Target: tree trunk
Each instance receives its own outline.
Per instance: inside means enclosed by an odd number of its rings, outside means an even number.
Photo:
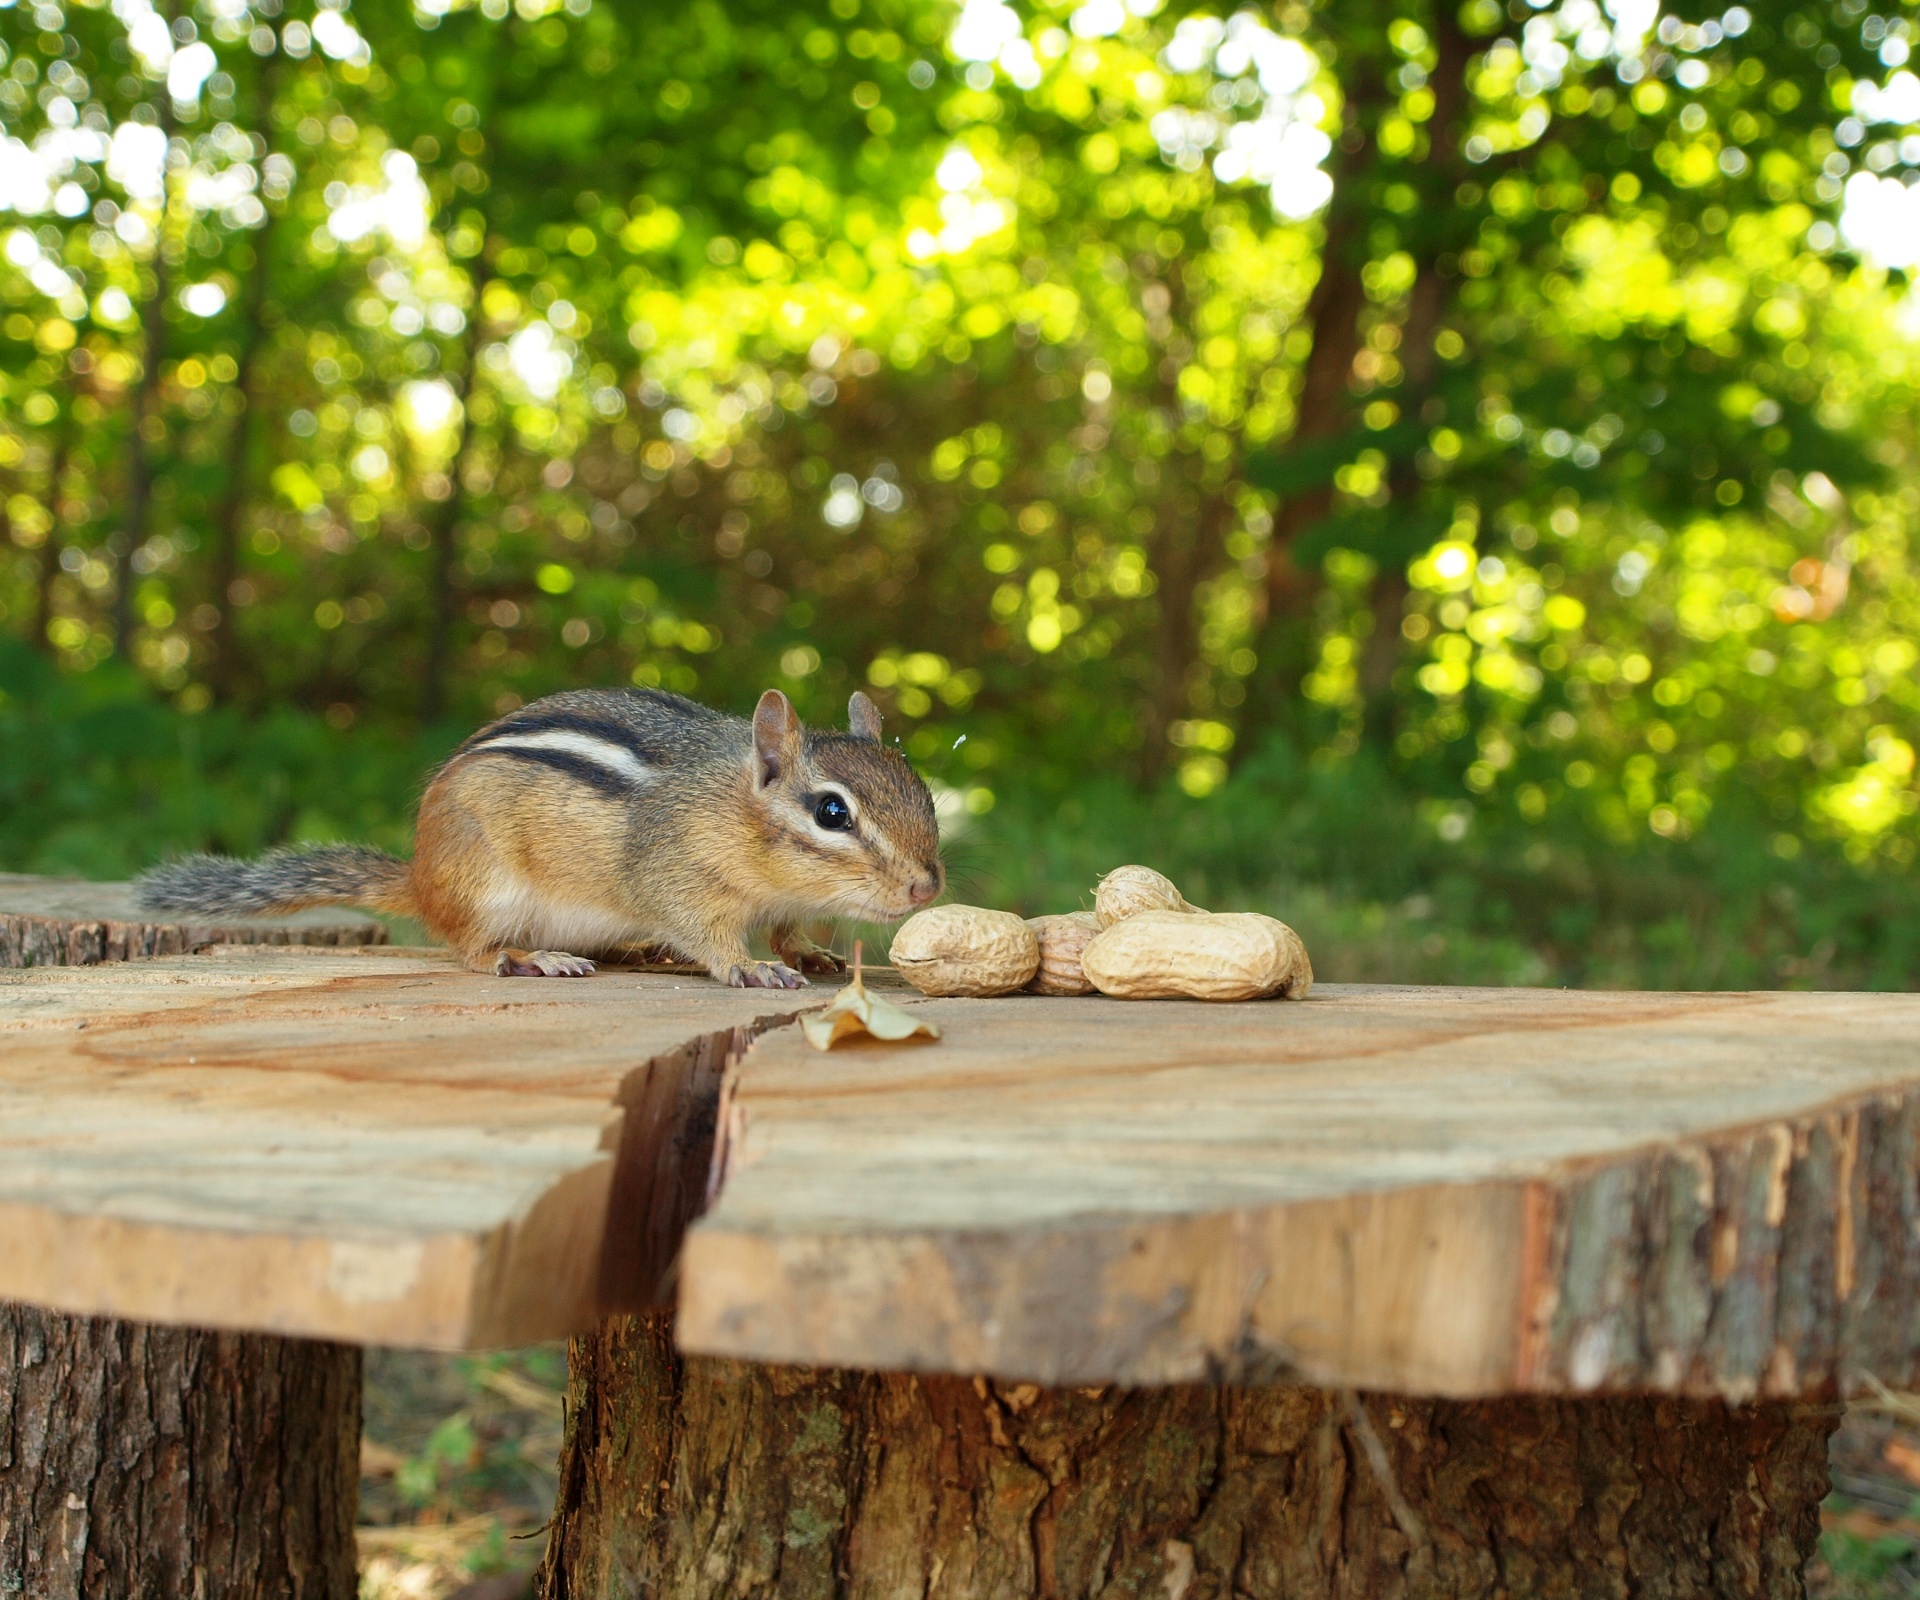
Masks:
[[[351,1600],[355,1592],[354,1522],[358,1481],[361,1356],[353,1346],[72,1317],[0,1302],[0,1594],[46,1600]]]
[[[929,1600],[1075,1600],[1098,1593],[1154,1600],[1265,1600],[1269,1597],[1486,1596],[1800,1597],[1816,1539],[1837,1407],[1641,1398],[1432,1401],[1297,1388],[1046,1389],[960,1377],[846,1373],[677,1357],[664,1319],[615,1320],[574,1344],[559,1506],[539,1591],[548,1600],[929,1596]]]
[[[1361,159],[1352,154],[1342,165],[1321,251],[1321,272],[1300,321],[1312,331],[1313,343],[1304,368],[1288,452],[1296,454],[1327,446],[1353,426],[1350,383],[1353,363],[1362,346],[1361,321],[1367,302],[1361,274],[1366,247],[1363,203],[1347,194],[1357,186]],[[1299,540],[1330,513],[1333,495],[1330,467],[1325,480],[1301,486],[1281,498],[1268,544],[1266,580],[1260,595],[1260,622],[1255,641],[1257,675],[1242,716],[1237,759],[1252,755],[1264,735],[1290,723],[1301,683],[1312,667],[1312,611],[1321,587],[1319,572],[1296,564],[1293,551]]]
[[[1198,657],[1200,625],[1194,610],[1201,585],[1215,574],[1235,513],[1223,488],[1201,488],[1198,515],[1162,515],[1163,533],[1156,549],[1158,619],[1156,633],[1157,679],[1145,700],[1141,776],[1149,783],[1164,774],[1172,753],[1169,744],[1170,727],[1187,712],[1191,688],[1190,671]]]
[[[256,490],[255,463],[259,453],[261,368],[272,325],[277,325],[280,313],[269,297],[276,234],[282,214],[294,201],[291,193],[276,209],[270,209],[250,240],[254,258],[240,309],[241,333],[231,391],[241,404],[231,431],[227,480],[210,521],[211,545],[208,555],[208,596],[219,618],[208,633],[207,679],[214,696],[225,703],[238,697],[245,677],[232,593],[239,579],[244,522]],[[253,74],[251,118],[254,127],[270,128],[283,55],[277,54],[258,61]]]
[[[462,412],[460,443],[448,467],[449,493],[426,518],[428,534],[427,621],[420,713],[422,721],[432,723],[446,712],[455,605],[454,569],[457,562],[459,527],[466,510],[465,476],[478,431],[467,411],[471,401],[484,331],[483,294],[493,274],[492,255],[498,244],[489,231],[471,274],[472,301],[465,333],[462,365],[447,378]]]
[[[72,436],[72,423],[67,405],[62,403],[53,439],[44,495],[49,525],[34,553],[32,585],[34,610],[29,626],[28,642],[44,655],[57,655],[46,631],[54,616],[54,585],[59,569],[62,524],[61,505]]]
[[[123,525],[115,550],[115,583],[111,606],[115,650],[130,663],[133,626],[134,555],[147,541],[157,466],[157,445],[164,436],[159,374],[166,347],[166,305],[172,288],[167,256],[167,215],[172,195],[170,174],[163,165],[160,212],[151,266],[155,288],[142,307],[141,374],[133,392],[130,416],[127,499]],[[155,96],[158,125],[170,144],[176,128],[170,95],[163,89]],[[171,25],[175,7],[163,3],[159,12]]]
[[[361,1408],[361,1354],[354,1346],[72,1316],[0,1301],[0,1600],[352,1600],[356,1590],[354,1543]],[[0,875],[0,967],[84,964],[168,954],[214,942],[381,943],[386,930],[368,919],[347,916],[336,926],[274,924],[197,928],[128,920],[125,888]]]
[[[1403,323],[1400,356],[1403,373],[1399,399],[1405,421],[1426,423],[1440,420],[1427,415],[1428,400],[1435,394],[1435,339],[1454,301],[1451,286],[1438,269],[1442,254],[1464,247],[1478,229],[1474,214],[1457,207],[1452,197],[1469,170],[1462,152],[1472,113],[1467,78],[1473,59],[1473,48],[1452,8],[1440,7],[1435,14],[1437,61],[1432,83],[1435,99],[1429,160],[1422,164],[1423,203],[1450,223],[1430,229],[1416,255],[1416,275]],[[1374,624],[1362,661],[1361,684],[1364,730],[1376,745],[1390,742],[1398,704],[1392,682],[1403,655],[1401,628],[1409,587],[1405,560],[1386,560],[1375,575],[1369,602]],[[1411,508],[1421,489],[1414,455],[1402,454],[1388,477],[1393,503]]]
[[[301,913],[285,918],[193,922],[156,920],[139,911],[126,885],[94,884],[0,873],[0,969],[93,964],[190,953],[217,944],[368,946],[388,943],[386,927],[369,916],[335,910]]]

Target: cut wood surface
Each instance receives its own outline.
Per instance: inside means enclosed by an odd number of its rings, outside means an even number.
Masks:
[[[685,1223],[706,1199],[713,1112],[726,1059],[756,1028],[822,998],[819,992],[730,991],[703,977],[607,971],[587,980],[496,979],[464,971],[439,951],[220,948],[196,956],[0,973],[0,1296],[73,1312],[356,1341],[445,1348],[521,1342],[589,1327],[601,1313],[654,1301]]]
[[[1036,998],[924,1002],[945,1042],[814,1054],[788,1029],[761,1038],[731,1087],[718,1203],[691,1231],[681,1262],[678,1338],[689,1352],[870,1370],[976,1372],[1049,1383],[1288,1379],[1449,1396],[1652,1389],[1738,1399],[1915,1376],[1920,1325],[1920,996],[1785,994],[1678,995],[1327,986],[1304,1002],[1227,1006]]]
[[[274,918],[232,919],[214,923],[159,920],[137,908],[132,885],[0,873],[0,968],[81,965],[182,953],[217,944],[359,946],[387,944],[386,925],[371,917],[338,908],[321,908]]]
[[[1690,996],[1326,986],[1307,1001],[1226,1006],[1038,998],[921,1001],[881,974],[893,997],[943,1025],[942,1043],[811,1051],[782,1021],[831,992],[729,991],[700,977],[609,970],[587,980],[490,979],[425,950],[218,949],[193,957],[0,974],[0,1296],[94,1314],[436,1348],[512,1342],[578,1329],[678,1288],[681,1342],[699,1353],[847,1368],[956,1371],[1056,1383],[1282,1379],[1446,1395],[1653,1389],[1737,1399],[1915,1377],[1920,1341],[1920,997],[1780,994]]]

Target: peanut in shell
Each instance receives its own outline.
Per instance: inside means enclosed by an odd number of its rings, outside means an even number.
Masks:
[[[1201,909],[1188,903],[1170,879],[1152,869],[1137,865],[1127,865],[1114,869],[1101,879],[1095,890],[1095,915],[1102,928],[1111,927],[1124,920],[1148,911],[1161,911],[1191,914],[1200,913]]]
[[[1289,926],[1258,913],[1193,914],[1161,910],[1142,912],[1104,929],[1087,945],[1081,961],[1085,975],[1100,992],[1121,999],[1188,998],[1214,1001],[1239,1001],[1277,995],[1292,999],[1304,998],[1312,986],[1312,971],[1303,943]]]
[[[1093,913],[1078,912],[1029,918],[1028,925],[1034,932],[1039,943],[1040,961],[1037,973],[1026,986],[1028,992],[1045,995],[1072,996],[1093,993],[1093,986],[1082,971],[1082,955],[1087,944],[1100,930],[1100,925]]]
[[[1014,913],[961,905],[944,905],[925,910],[908,919],[896,934],[889,953],[890,962],[907,982],[924,994],[939,996],[995,996],[1018,992],[1033,978],[1040,965],[1040,946],[1034,930]]]

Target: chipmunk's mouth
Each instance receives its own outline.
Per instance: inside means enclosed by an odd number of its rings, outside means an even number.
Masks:
[[[848,914],[858,919],[885,922],[898,922],[919,909],[907,892],[902,891],[899,895],[885,899],[873,898],[850,910]]]

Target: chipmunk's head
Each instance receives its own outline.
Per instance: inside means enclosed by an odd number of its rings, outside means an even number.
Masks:
[[[863,692],[851,695],[847,733],[805,729],[785,695],[771,689],[760,700],[753,719],[752,781],[754,797],[765,811],[765,862],[778,891],[815,914],[898,920],[933,901],[945,886],[935,809],[929,788],[901,755],[882,744],[880,712]]]

